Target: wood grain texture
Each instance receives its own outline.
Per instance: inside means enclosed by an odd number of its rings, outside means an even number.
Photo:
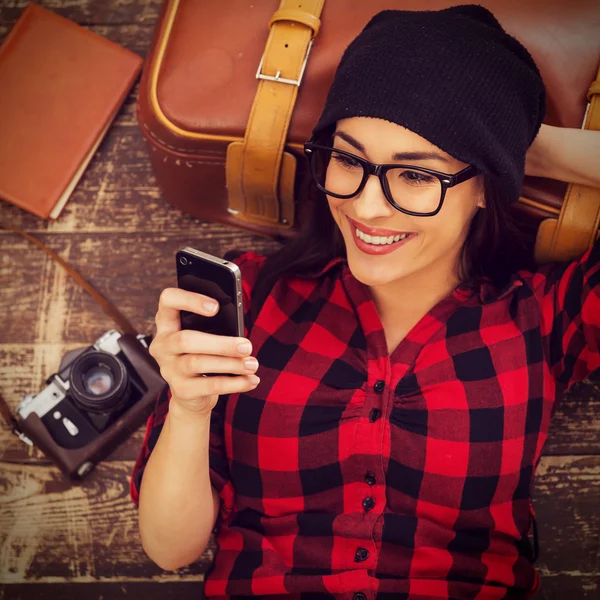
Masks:
[[[4,507],[0,515],[0,583],[65,581],[85,583],[108,579],[112,581],[151,580],[173,580],[174,573],[164,572],[145,555],[140,542],[137,521],[137,509],[129,497],[129,479],[133,464],[129,460],[100,464],[83,482],[72,482],[63,478],[54,467],[11,464],[3,463],[0,478]],[[203,581],[203,573],[213,557],[211,546],[202,560],[189,567],[179,570],[177,576]]]
[[[202,584],[196,581],[151,581],[149,582],[119,582],[115,583],[103,582],[88,583],[84,585],[71,583],[49,584],[16,584],[0,585],[0,600],[136,600],[203,600]]]
[[[145,24],[153,26],[156,21],[163,0],[112,0],[108,2],[104,0],[37,0],[37,3],[64,17],[72,20],[83,26],[96,25],[107,25],[111,26],[137,24]],[[28,0],[1,0],[0,5],[0,22],[9,27],[15,22],[28,3]]]
[[[204,573],[212,557],[212,545],[200,562],[174,572],[165,572],[151,562],[141,548],[137,526],[137,510],[128,497],[129,476],[144,434],[141,428],[80,483],[67,482],[40,452],[23,444],[2,424],[0,431],[0,585],[0,599],[126,598],[201,598]],[[189,245],[219,256],[231,248],[252,249],[265,254],[279,247],[276,242],[224,225],[205,222],[176,210],[162,197],[148,159],[147,148],[136,122],[135,105],[139,84],[135,85],[58,221],[48,223],[5,202],[0,202],[0,221],[35,234],[71,264],[120,308],[140,331],[152,334],[159,294],[164,287],[175,285],[174,253],[180,246]],[[600,595],[600,375],[599,371],[587,381],[576,385],[562,400],[553,421],[535,481],[534,502],[539,527],[541,556],[538,563],[543,583],[539,598],[551,600],[568,597],[588,600]],[[14,410],[21,396],[40,389],[45,379],[57,368],[61,356],[69,350],[90,344],[115,323],[46,255],[19,236],[0,230],[0,391]],[[40,4],[145,57],[147,53],[162,0],[39,0]],[[0,0],[0,42],[17,19],[28,0]]]

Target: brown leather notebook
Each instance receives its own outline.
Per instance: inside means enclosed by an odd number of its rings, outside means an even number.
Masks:
[[[144,59],[73,22],[30,2],[0,47],[0,194],[1,198],[45,219],[56,219],[59,215],[135,81]]]

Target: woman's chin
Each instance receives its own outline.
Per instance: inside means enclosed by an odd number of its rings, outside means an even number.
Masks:
[[[355,252],[347,252],[348,266],[355,279],[368,286],[380,286],[403,277],[403,273],[398,271],[398,264],[394,265],[394,272],[390,267],[390,263],[385,260],[387,256],[359,255]]]

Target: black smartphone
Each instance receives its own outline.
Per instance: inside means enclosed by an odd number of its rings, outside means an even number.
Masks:
[[[190,247],[185,247],[176,252],[177,284],[179,288],[211,297],[219,303],[219,311],[213,316],[209,317],[187,311],[180,311],[181,328],[201,331],[217,335],[244,337],[244,327],[241,273],[236,264]]]

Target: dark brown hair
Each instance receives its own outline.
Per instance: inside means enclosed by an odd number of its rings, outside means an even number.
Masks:
[[[487,276],[496,286],[502,287],[514,272],[520,269],[532,270],[535,266],[531,241],[531,231],[527,231],[524,223],[517,221],[507,199],[502,185],[489,175],[483,174],[484,192],[486,208],[478,210],[470,224],[469,230],[461,251],[459,266],[459,276],[462,282],[476,286]],[[253,290],[251,308],[251,320],[253,324],[265,300],[277,281],[287,275],[310,275],[317,272],[333,258],[346,255],[344,240],[331,214],[325,194],[316,188],[309,173],[305,173],[299,188],[298,217],[301,227],[298,236],[270,255],[261,269]],[[323,143],[332,135],[326,132],[318,142]]]

